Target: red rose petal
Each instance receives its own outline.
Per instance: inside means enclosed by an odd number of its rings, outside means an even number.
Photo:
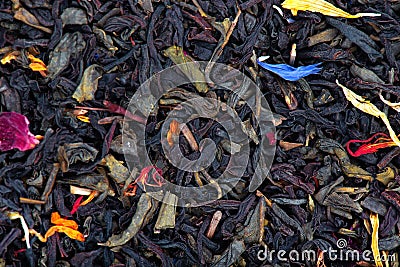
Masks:
[[[29,122],[27,118],[23,115],[18,113],[12,112],[2,112],[0,115],[0,151],[5,151],[10,150],[16,148],[22,151],[33,149],[40,142],[35,137],[29,130]]]

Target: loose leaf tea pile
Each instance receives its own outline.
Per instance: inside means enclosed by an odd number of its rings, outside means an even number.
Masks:
[[[399,266],[400,236],[400,86],[399,75],[400,53],[400,5],[398,1],[286,0],[185,1],[115,0],[41,1],[13,0],[0,3],[0,266],[336,266]],[[172,192],[160,192],[168,184],[197,189],[209,186],[207,194],[195,193],[187,198],[204,200],[211,194],[213,199],[200,205],[181,205],[181,198]],[[171,88],[154,105],[153,92],[175,82],[176,77],[164,77],[158,72],[177,65],[177,74],[195,82]],[[252,80],[260,90],[252,96],[242,89],[247,80],[235,76],[231,69],[237,69]],[[202,167],[193,172],[173,165],[172,161],[198,164]],[[158,82],[138,96],[139,88],[152,76]],[[223,173],[229,173],[235,185],[231,191],[227,190],[232,181],[220,183],[217,178]],[[268,103],[272,113],[271,118],[259,117],[264,112],[263,99]],[[137,123],[145,129],[145,141],[130,125]],[[141,167],[142,145],[152,163]],[[185,124],[172,110],[186,111],[189,119]],[[138,108],[137,113],[129,107],[132,96]],[[242,139],[235,140],[230,131],[243,133]],[[236,126],[228,119],[232,116],[241,120]],[[265,153],[273,160],[271,166],[263,157]],[[230,66],[222,72],[217,64]],[[243,152],[246,143],[250,146],[247,154]],[[207,119],[195,115],[206,114]]]

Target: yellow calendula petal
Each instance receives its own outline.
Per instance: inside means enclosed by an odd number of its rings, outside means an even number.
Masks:
[[[348,101],[349,101],[357,108],[362,111],[366,113],[382,119],[388,130],[391,138],[396,145],[400,147],[400,141],[392,128],[388,119],[385,113],[379,110],[375,105],[371,103],[363,97],[358,95],[344,86],[339,83],[337,79],[336,81],[337,85],[341,87]]]
[[[78,115],[77,118],[78,119],[83,122],[88,123],[90,123],[90,118],[86,116],[82,115]]]
[[[28,54],[28,58],[31,62],[29,66],[33,71],[47,71],[47,67],[43,61],[38,58],[37,58],[30,54]]]
[[[47,70],[46,66],[41,65],[43,64],[35,63],[30,63],[29,66],[30,69],[34,71],[45,71]]]
[[[46,233],[44,237],[45,240],[47,240],[47,238],[51,236],[57,232],[64,233],[69,237],[77,240],[83,242],[85,239],[83,234],[76,230],[65,226],[52,226]]]
[[[376,266],[379,267],[383,267],[379,250],[378,243],[378,235],[379,223],[379,219],[378,214],[374,213],[371,213],[370,215],[370,219],[372,227],[372,238],[371,247]]]
[[[385,99],[384,98],[380,93],[379,96],[382,102],[383,102],[387,105],[391,107],[398,112],[400,112],[400,102],[398,103],[393,103]]]
[[[322,0],[287,0],[282,3],[282,8],[290,9],[293,15],[296,16],[298,11],[305,11],[318,12],[324,15],[335,17],[353,18],[357,18],[365,16],[379,16],[382,14],[372,13],[358,13],[353,15],[342,10],[338,8],[326,1]]]
[[[11,62],[11,60],[15,60],[20,54],[20,52],[18,51],[13,51],[9,53],[4,56],[1,60],[1,64],[6,64]]]

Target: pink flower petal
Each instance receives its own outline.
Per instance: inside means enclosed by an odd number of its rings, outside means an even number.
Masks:
[[[29,122],[27,118],[23,115],[18,113],[12,112],[2,112],[0,115],[0,151],[5,151],[10,150],[16,148],[22,151],[33,149],[40,142],[35,137],[29,130]]]

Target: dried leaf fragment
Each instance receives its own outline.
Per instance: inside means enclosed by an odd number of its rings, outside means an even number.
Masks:
[[[287,0],[282,3],[282,8],[290,9],[293,15],[296,16],[298,11],[305,11],[318,12],[324,15],[329,16],[335,17],[352,18],[357,18],[367,16],[379,16],[382,14],[372,13],[358,13],[353,15],[342,10],[338,8],[326,1],[322,0],[301,0],[303,1],[295,0]]]
[[[84,39],[82,34],[78,31],[73,33],[66,33],[52,52],[50,52],[48,67],[49,74],[48,77],[49,79],[53,79],[59,75],[62,71],[68,67],[72,58],[77,58],[86,47],[86,43]]]
[[[102,76],[102,71],[101,66],[97,65],[98,64],[93,64],[85,69],[82,79],[75,92],[72,97],[78,101],[80,103],[87,100],[92,100],[94,99],[94,95],[97,89],[98,85],[98,81]]]
[[[20,7],[15,11],[14,18],[23,22],[28,25],[32,27],[40,30],[50,34],[52,33],[52,30],[43,26],[41,26],[39,22],[34,15],[24,8]]]
[[[164,196],[159,213],[155,226],[154,232],[158,232],[165,229],[170,228],[174,228],[175,226],[176,220],[175,215],[176,217],[176,205],[178,201],[178,197],[175,195],[167,191],[165,195]]]
[[[341,87],[348,101],[349,101],[357,108],[362,111],[366,113],[382,119],[388,130],[391,138],[396,145],[400,147],[400,141],[392,128],[388,119],[385,113],[379,110],[375,105],[371,103],[363,97],[356,94],[355,93],[339,83],[337,79],[336,81],[337,85]]]
[[[146,225],[150,219],[152,219],[154,213],[157,207],[156,203],[154,203],[154,200],[149,194],[143,193],[138,201],[137,208],[134,215],[133,214],[132,220],[128,228],[121,233],[116,235],[112,235],[105,243],[99,243],[98,245],[111,247],[120,246],[124,245],[132,239],[144,225]]]
[[[66,173],[71,165],[80,161],[85,162],[94,161],[98,153],[98,151],[94,148],[85,143],[69,143],[64,145],[63,145],[58,148],[58,157],[57,155],[58,160],[61,165],[61,170]]]
[[[303,146],[303,144],[301,143],[294,143],[281,140],[279,142],[279,146],[285,151],[286,151],[299,147]]]
[[[66,8],[61,15],[61,18],[63,26],[68,25],[86,25],[88,22],[86,12],[82,9],[73,7],[71,8]]]
[[[183,51],[182,47],[174,46],[172,46],[165,50],[164,51],[165,56],[169,57],[175,64],[177,64],[181,71],[192,81],[205,81],[205,78],[204,73],[200,68],[196,68],[190,69],[188,67],[185,63],[195,62],[194,61],[189,55],[188,55]],[[194,82],[193,84],[199,92],[204,93],[208,92],[209,89],[206,83],[202,82]],[[178,65],[178,64],[182,64],[183,65]]]
[[[113,155],[109,154],[104,158],[105,164],[109,169],[110,171],[110,176],[118,183],[122,183],[126,181],[127,180],[129,176],[129,172],[128,168],[123,165],[123,161],[118,161]]]

